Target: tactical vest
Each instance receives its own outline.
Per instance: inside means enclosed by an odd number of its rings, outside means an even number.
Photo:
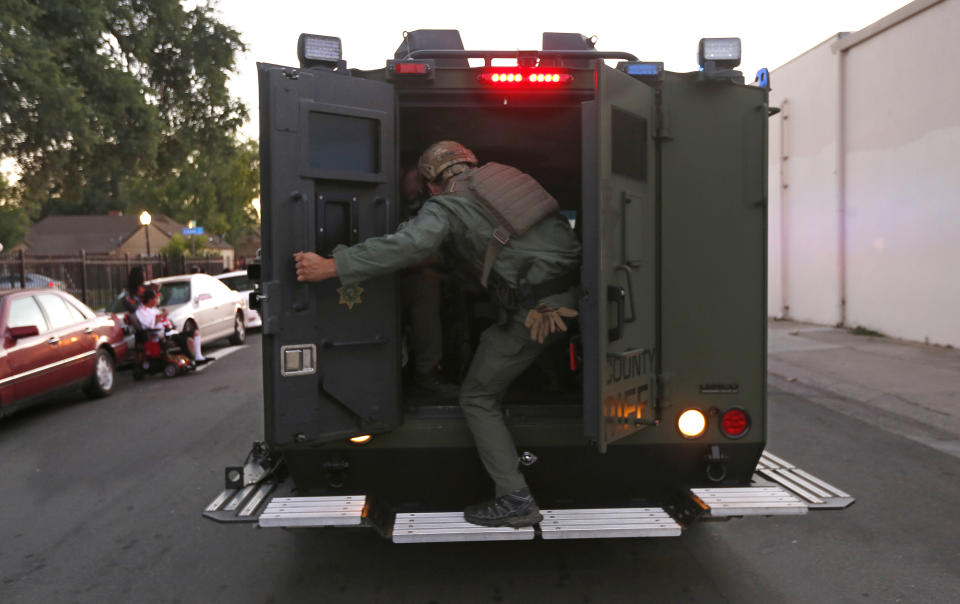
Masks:
[[[557,201],[532,177],[512,167],[492,162],[467,172],[461,177],[455,177],[448,187],[448,192],[455,195],[468,192],[468,197],[477,201],[487,210],[497,223],[485,252],[481,273],[481,283],[486,288],[491,270],[499,253],[509,242],[512,237],[520,237],[536,224],[559,209]]]

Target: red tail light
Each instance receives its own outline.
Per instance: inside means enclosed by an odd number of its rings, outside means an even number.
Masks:
[[[416,74],[421,75],[426,74],[429,68],[427,63],[408,63],[398,62],[394,64],[394,72],[397,74]]]
[[[727,410],[721,415],[720,426],[721,432],[727,437],[736,439],[745,435],[749,429],[750,425],[750,419],[748,414],[742,409],[735,407]]]
[[[502,86],[543,87],[570,83],[573,79],[572,74],[551,70],[522,70],[516,68],[496,69],[485,71],[478,76],[481,82]]]

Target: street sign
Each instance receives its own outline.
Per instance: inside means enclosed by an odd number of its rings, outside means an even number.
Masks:
[[[201,225],[201,227],[190,228],[184,227],[181,231],[182,235],[204,235],[204,229]]]

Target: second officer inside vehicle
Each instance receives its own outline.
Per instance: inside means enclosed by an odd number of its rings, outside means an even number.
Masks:
[[[559,213],[556,201],[531,177],[511,167],[493,163],[479,167],[474,153],[455,141],[441,141],[430,146],[421,156],[418,166],[432,195],[403,229],[386,236],[371,238],[351,247],[336,249],[331,260],[310,252],[294,254],[299,281],[315,281],[338,277],[345,286],[420,263],[444,245],[477,271],[481,284],[493,293],[499,310],[497,323],[484,330],[458,399],[484,466],[495,485],[495,498],[469,507],[464,511],[466,521],[487,526],[526,526],[538,523],[543,518],[519,468],[518,452],[504,419],[499,401],[509,386],[566,327],[564,319],[576,316],[581,247],[567,220]]]

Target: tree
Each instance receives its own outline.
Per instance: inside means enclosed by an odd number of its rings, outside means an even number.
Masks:
[[[29,219],[25,211],[14,201],[9,198],[11,190],[4,175],[0,172],[0,243],[3,247],[0,251],[8,251],[21,242],[30,223]]]
[[[193,236],[185,237],[179,234],[174,234],[166,245],[159,252],[174,259],[178,259],[186,255],[194,256],[197,255],[203,256],[207,255],[207,250],[206,245],[207,241],[206,237],[197,235]]]
[[[254,191],[244,202],[215,195],[212,202],[191,195],[190,183],[222,182],[223,164],[249,167],[249,144],[237,142],[237,129],[246,119],[247,109],[227,93],[227,75],[234,70],[237,53],[245,49],[236,31],[216,20],[213,3],[186,11],[177,0],[0,0],[0,145],[0,157],[12,157],[18,162],[22,177],[14,187],[14,197],[34,219],[53,213],[104,213],[110,209],[161,210],[182,221],[200,215],[228,233],[247,220],[237,208],[257,195]],[[234,195],[251,191],[233,189]],[[248,182],[248,174],[238,180]]]

